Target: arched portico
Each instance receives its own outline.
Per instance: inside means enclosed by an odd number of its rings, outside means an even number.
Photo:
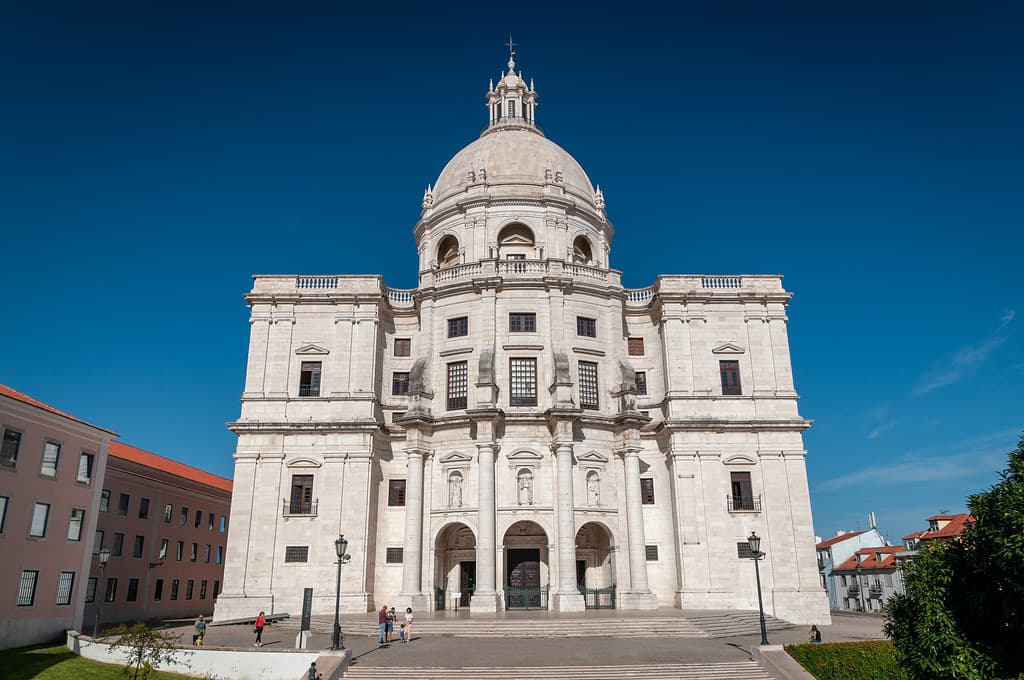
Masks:
[[[546,609],[548,600],[547,593],[550,580],[549,559],[549,540],[544,528],[535,522],[524,520],[513,523],[504,533],[502,545],[503,561],[503,577],[502,582],[505,595],[505,609]]]
[[[586,608],[614,608],[615,600],[614,544],[611,531],[603,523],[592,521],[582,525],[576,534],[576,573],[578,586],[585,595]]]
[[[438,533],[435,540],[434,595],[434,609],[442,609],[453,607],[453,593],[462,593],[457,602],[459,607],[471,607],[472,596],[476,583],[476,537],[472,529],[464,523],[454,522],[443,527]]]

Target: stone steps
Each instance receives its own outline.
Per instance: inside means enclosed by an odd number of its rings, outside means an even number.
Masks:
[[[662,679],[695,680],[771,680],[772,676],[753,661],[694,664],[659,664],[596,666],[535,666],[513,667],[435,667],[367,666],[351,665],[344,674],[344,678],[351,680],[532,680],[543,678],[547,680],[563,680],[585,678],[589,680],[618,680],[634,678],[643,680]]]

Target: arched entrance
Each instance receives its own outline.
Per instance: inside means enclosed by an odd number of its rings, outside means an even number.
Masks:
[[[576,534],[576,570],[578,587],[584,596],[586,609],[615,609],[615,585],[612,542],[611,534],[605,526],[596,522],[589,522],[582,525]]]
[[[504,573],[503,587],[504,591],[505,609],[548,609],[549,572],[548,537],[541,526],[531,521],[518,521],[508,528],[503,537]]]
[[[435,589],[434,598],[435,610],[454,608],[456,601],[459,607],[470,607],[476,580],[476,540],[472,530],[464,523],[454,523],[447,526],[438,533],[435,543]],[[458,598],[453,597],[456,592],[460,594]]]

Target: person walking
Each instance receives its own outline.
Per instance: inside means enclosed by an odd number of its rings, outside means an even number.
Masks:
[[[266,625],[265,613],[261,610],[255,622],[254,632],[256,635],[254,646],[261,647],[262,645],[262,636],[264,628]]]
[[[386,604],[378,611],[378,624],[379,628],[378,641],[378,645],[385,645],[385,640],[388,616],[388,609]]]
[[[203,638],[205,634],[206,624],[203,614],[200,614],[194,623],[193,629],[192,642],[193,646],[198,647],[202,645]]]
[[[406,608],[405,618],[405,635],[406,637],[405,642],[411,642],[414,618],[412,607]]]
[[[308,680],[323,680],[323,676],[322,673],[319,673],[316,667],[316,663],[312,661],[309,670],[308,668],[307,677]]]
[[[392,606],[388,611],[387,616],[387,620],[385,632],[385,638],[386,642],[390,643],[390,637],[394,632],[394,626],[397,617],[395,607]]]

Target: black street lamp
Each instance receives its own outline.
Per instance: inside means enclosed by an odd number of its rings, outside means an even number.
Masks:
[[[336,597],[335,616],[331,649],[336,650],[342,649],[341,638],[341,630],[339,618],[340,612],[340,592],[341,570],[342,564],[346,563],[349,557],[347,554],[348,541],[340,534],[334,543],[338,560],[336,592]]]
[[[97,589],[101,589],[103,582],[103,573],[111,555],[110,549],[106,547],[101,547],[99,554],[99,576],[97,580]],[[104,589],[96,601],[96,610],[93,633],[93,639],[97,639],[100,621],[100,609],[101,603],[106,594]]]
[[[759,561],[766,555],[760,549],[761,538],[753,531],[747,540],[755,565],[755,569],[760,619],[761,645],[764,646],[769,644],[767,637],[765,620],[759,571]]]

